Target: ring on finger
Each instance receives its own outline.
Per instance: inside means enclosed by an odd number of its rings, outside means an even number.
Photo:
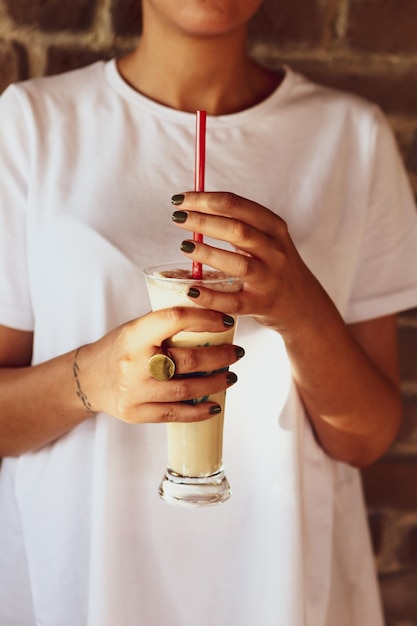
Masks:
[[[163,353],[158,353],[149,358],[148,364],[148,369],[152,377],[156,380],[161,381],[165,381],[169,380],[175,375],[176,365],[171,355]]]

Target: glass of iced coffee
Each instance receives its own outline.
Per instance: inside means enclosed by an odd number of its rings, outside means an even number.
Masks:
[[[226,390],[218,393],[193,400],[195,403],[209,400],[218,403],[222,409],[220,413],[204,421],[188,423],[167,423],[168,461],[166,471],[159,488],[159,494],[166,502],[191,506],[209,505],[223,502],[230,497],[230,487],[224,472],[222,458],[223,426]],[[193,279],[189,263],[171,263],[149,267],[144,269],[152,310],[157,310],[174,306],[197,306],[186,296],[190,287],[203,284],[211,289],[232,292],[240,291],[242,284],[240,280],[209,268],[204,270],[202,279]],[[188,347],[220,345],[233,342],[236,323],[233,328],[217,333],[181,332],[170,338],[167,346]]]

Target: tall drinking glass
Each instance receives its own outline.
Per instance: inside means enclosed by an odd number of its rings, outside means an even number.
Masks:
[[[166,471],[159,488],[159,495],[169,503],[193,506],[209,505],[223,502],[230,497],[230,487],[224,472],[222,458],[224,413],[226,390],[218,393],[192,400],[196,403],[209,400],[218,403],[222,409],[220,413],[204,421],[188,423],[167,423],[168,461]],[[170,263],[144,268],[151,305],[153,311],[174,306],[199,306],[190,301],[186,294],[191,286],[204,285],[214,290],[232,292],[241,291],[242,285],[240,280],[215,270],[204,270],[202,279],[192,278],[189,263]],[[209,332],[180,332],[169,339],[168,346],[189,347],[229,344],[233,343],[236,322],[233,328],[217,333]]]

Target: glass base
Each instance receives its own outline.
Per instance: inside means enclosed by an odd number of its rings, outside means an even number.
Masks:
[[[159,494],[163,500],[171,504],[192,507],[219,504],[229,499],[231,495],[230,486],[222,468],[215,473],[204,477],[187,477],[177,474],[168,468],[159,487]]]

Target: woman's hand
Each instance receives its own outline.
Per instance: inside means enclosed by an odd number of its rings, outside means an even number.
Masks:
[[[148,314],[115,329],[96,342],[34,366],[30,365],[33,334],[0,326],[0,456],[13,456],[37,449],[55,440],[83,422],[96,412],[103,411],[128,423],[204,420],[219,411],[216,402],[184,403],[189,400],[224,390],[237,380],[232,372],[224,371],[199,377],[181,378],[181,375],[197,372],[212,372],[226,368],[244,355],[243,349],[233,345],[192,348],[168,348],[176,366],[175,377],[163,382],[153,379],[148,369],[148,361],[154,354],[164,352],[166,339],[181,331],[197,331],[220,332],[230,330],[234,318],[215,311],[189,307],[179,307]]]
[[[388,448],[398,429],[401,412],[397,355],[396,321],[394,314],[347,327],[332,301],[300,257],[283,220],[265,207],[230,193],[189,193],[173,196],[172,201],[177,208],[172,219],[181,228],[227,242],[235,247],[235,251],[226,251],[187,239],[181,246],[182,251],[193,260],[237,276],[244,281],[243,291],[235,294],[214,292],[202,287],[190,294],[202,306],[243,315],[251,315],[261,323],[279,332],[283,337],[291,364],[293,377],[318,439],[325,450],[334,458],[359,466],[364,466],[375,460]]]
[[[225,390],[237,380],[234,373],[226,371],[194,377],[182,377],[197,372],[213,372],[225,369],[243,355],[242,348],[230,345],[191,348],[169,347],[169,353],[176,365],[174,378],[166,381],[155,380],[149,372],[148,361],[153,355],[166,352],[165,344],[168,338],[181,331],[194,332],[220,332],[229,330],[234,323],[233,317],[215,311],[188,307],[175,307],[151,313],[117,328],[95,343],[84,346],[77,353],[75,365],[80,397],[91,412],[103,411],[128,423],[177,421],[182,422],[204,420],[219,412],[219,406],[213,402],[202,402],[188,405],[185,401],[199,398]]]
[[[183,229],[230,243],[236,251],[227,251],[187,239],[182,245],[182,251],[193,260],[210,266],[238,277],[244,281],[244,289],[237,294],[217,293],[200,287],[196,301],[203,306],[243,315],[252,315],[262,324],[276,330],[285,336],[297,332],[308,322],[306,311],[313,319],[326,308],[333,309],[333,304],[319,283],[309,270],[299,255],[289,234],[286,223],[278,216],[263,206],[230,193],[217,192],[213,193],[187,193],[173,197],[173,202],[179,209],[173,213],[173,221]]]

